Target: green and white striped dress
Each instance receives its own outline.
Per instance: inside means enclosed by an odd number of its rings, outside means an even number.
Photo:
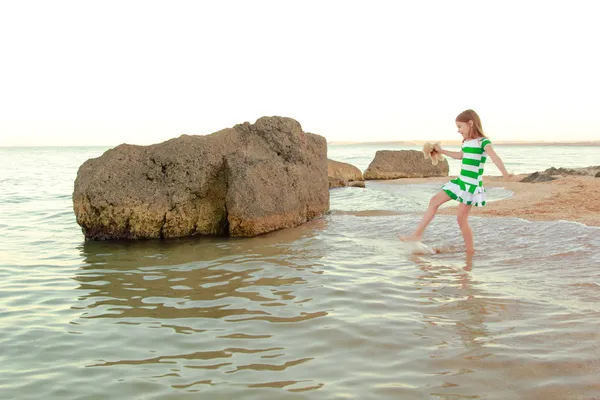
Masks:
[[[469,140],[463,142],[462,147],[463,155],[460,174],[457,178],[450,181],[442,186],[442,190],[453,199],[468,205],[474,205],[480,207],[484,206],[486,202],[486,196],[483,184],[482,177],[487,156],[485,149],[486,146],[491,145],[491,141],[483,136],[478,138]]]

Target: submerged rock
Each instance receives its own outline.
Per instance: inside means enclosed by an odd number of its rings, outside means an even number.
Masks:
[[[358,168],[350,164],[336,161],[328,159],[328,175],[329,187],[332,188],[349,186],[365,188],[365,185],[362,173]]]
[[[444,176],[448,176],[449,172],[449,165],[447,160],[440,161],[437,165],[432,165],[432,161],[424,159],[422,151],[412,150],[401,150],[397,151],[387,150],[381,150],[376,152],[375,157],[363,175],[365,180],[430,177]]]
[[[74,212],[86,238],[91,240],[168,238],[195,235],[253,236],[282,228],[296,226],[327,213],[329,206],[329,196],[327,174],[327,145],[324,137],[302,131],[300,124],[291,118],[277,117],[262,117],[253,124],[245,123],[205,136],[183,135],[165,142],[148,146],[121,145],[107,151],[101,157],[88,160],[78,170],[73,196]]]

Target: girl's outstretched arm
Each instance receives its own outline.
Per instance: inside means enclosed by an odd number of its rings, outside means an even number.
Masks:
[[[436,151],[442,154],[446,155],[455,159],[462,159],[463,157],[463,151],[455,152],[442,149],[440,145],[436,145],[434,149]]]
[[[491,144],[487,145],[484,149],[486,151],[491,159],[501,172],[502,173],[504,178],[507,179],[511,176],[510,175],[507,171],[502,160],[501,159],[497,154],[493,148]]]

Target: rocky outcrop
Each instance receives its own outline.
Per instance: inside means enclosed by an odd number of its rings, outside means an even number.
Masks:
[[[600,166],[588,166],[590,167],[574,168],[569,169],[565,168],[558,168],[552,167],[545,170],[544,173],[551,175],[579,175],[583,176],[587,175],[590,176],[594,176],[600,172]]]
[[[364,188],[365,185],[362,173],[358,168],[350,164],[336,161],[328,159],[328,172],[329,188],[346,187],[344,186],[360,187]]]
[[[551,167],[542,172],[544,173],[542,174],[551,175],[549,176],[558,175],[588,175],[585,171],[573,169],[569,169],[560,167],[560,168]]]
[[[546,174],[542,172],[535,172],[531,174],[520,180],[520,182],[529,183],[546,182],[551,181],[556,179],[558,179],[553,177],[549,174]]]
[[[433,166],[430,160],[425,160],[421,151],[411,150],[401,150],[397,151],[387,150],[381,150],[376,152],[375,157],[363,175],[365,180],[430,177],[444,176],[448,176],[449,170],[448,160],[440,161],[437,165]]]
[[[327,144],[322,136],[303,132],[299,123],[293,119],[280,117],[262,117],[253,124],[245,123],[205,136],[184,135],[159,144],[147,146],[121,145],[106,152],[100,157],[86,161],[78,171],[73,196],[74,212],[86,238],[91,240],[165,238],[198,235],[254,236],[281,228],[296,226],[327,213],[329,206],[329,196],[327,176]]]
[[[521,180],[520,182],[544,182],[551,181],[557,179],[553,176],[591,176],[600,177],[600,166],[589,166],[591,167],[575,168],[559,168],[551,167],[543,171],[533,172],[535,173],[530,174]]]

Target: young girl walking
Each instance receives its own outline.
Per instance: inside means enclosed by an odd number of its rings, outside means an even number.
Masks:
[[[428,208],[415,232],[410,236],[399,237],[404,241],[421,241],[422,234],[434,217],[439,207],[449,200],[459,201],[457,219],[465,243],[467,254],[474,254],[473,237],[468,221],[468,216],[472,205],[480,207],[484,206],[486,202],[485,190],[482,181],[485,161],[486,162],[488,155],[501,172],[506,180],[510,176],[501,159],[494,150],[490,141],[484,134],[480,118],[476,112],[469,109],[459,114],[456,118],[456,125],[463,138],[461,151],[455,152],[442,149],[440,145],[436,145],[434,151],[462,161],[460,174],[457,178],[450,181],[442,186],[441,191],[431,198]]]

